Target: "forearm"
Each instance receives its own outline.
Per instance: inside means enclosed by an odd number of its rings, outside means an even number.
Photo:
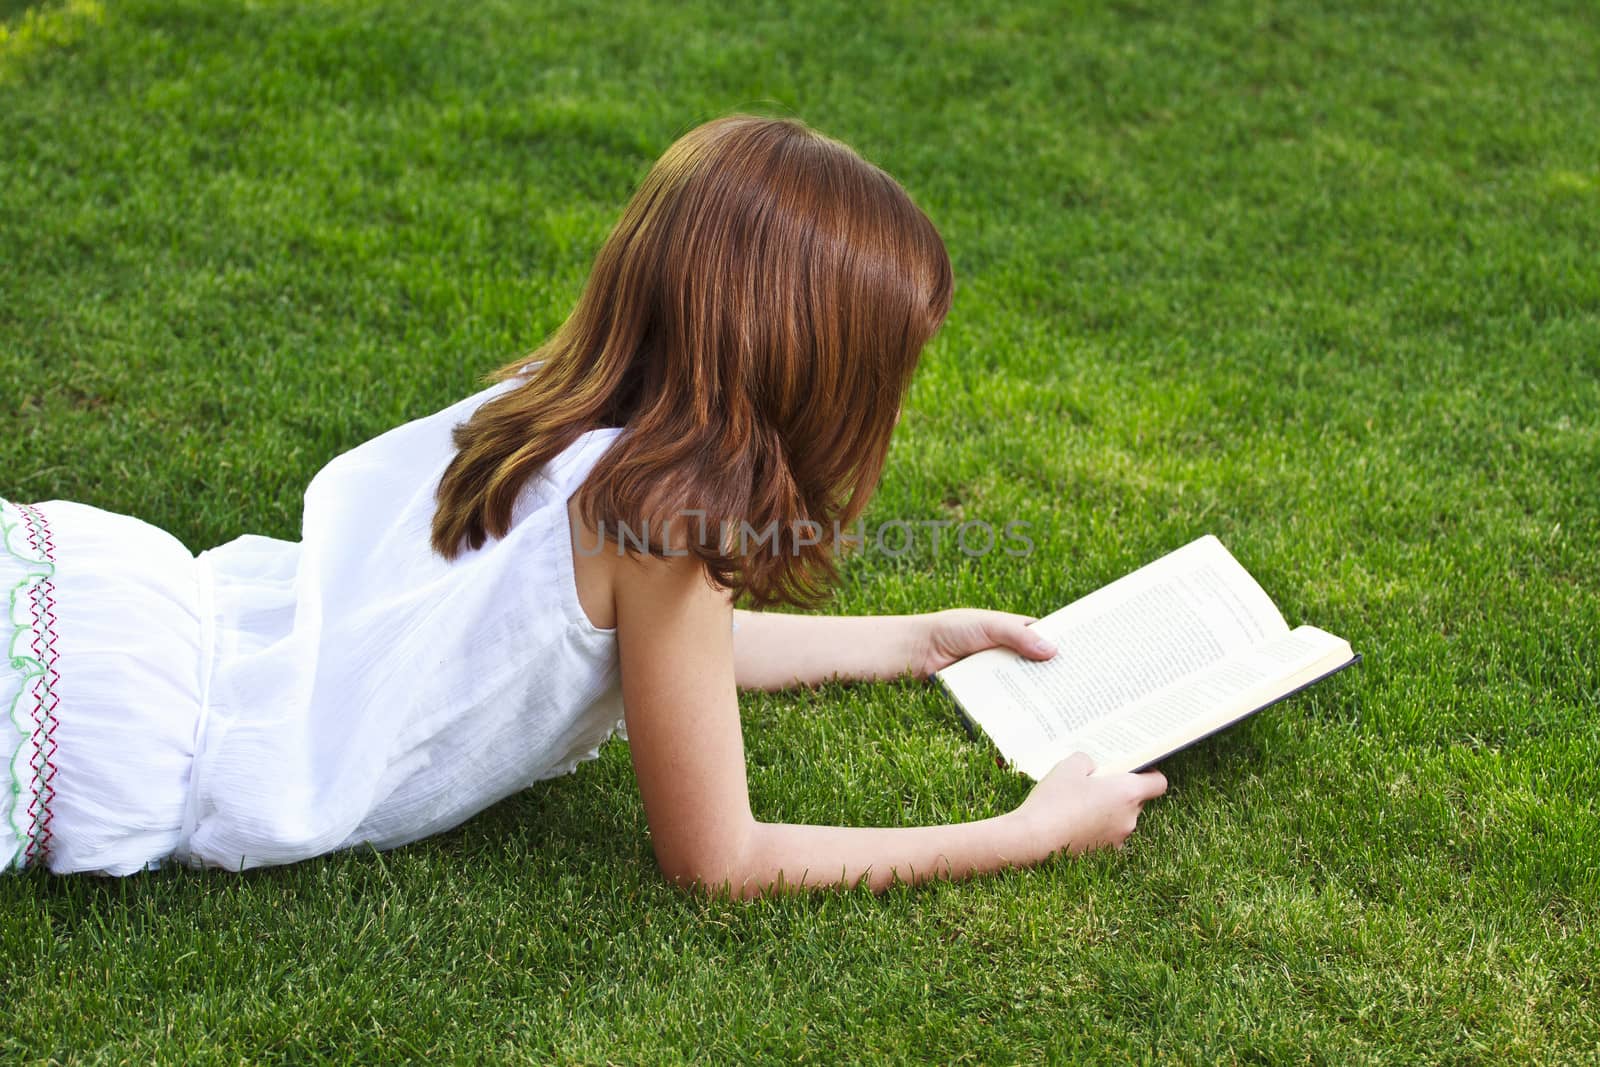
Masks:
[[[735,616],[734,655],[737,686],[748,689],[778,689],[795,685],[812,685],[831,680],[848,681],[890,680],[909,670],[915,672],[923,655],[927,623],[925,615],[823,616],[737,610]]]
[[[865,883],[876,893],[896,882],[918,883],[934,878],[958,879],[1002,869],[1036,864],[1048,855],[1017,811],[996,817],[966,823],[904,828],[861,828],[779,823],[753,823],[739,856],[722,873],[703,872],[697,880],[701,887],[714,891],[725,888],[736,898],[754,898],[779,887],[811,889]]]

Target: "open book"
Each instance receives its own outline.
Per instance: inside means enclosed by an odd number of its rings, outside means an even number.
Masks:
[[[1142,769],[1359,660],[1347,641],[1308,625],[1291,630],[1264,591],[1214,536],[1205,536],[1029,625],[1058,645],[1050,660],[1031,661],[1008,649],[989,649],[964,658],[935,674],[972,724],[992,738],[1005,760],[1030,777],[1041,778],[1061,759],[1081,749],[1095,761],[1097,775]]]

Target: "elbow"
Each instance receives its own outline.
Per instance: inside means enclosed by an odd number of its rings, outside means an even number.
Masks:
[[[716,899],[750,900],[760,896],[765,888],[755,877],[749,861],[759,826],[752,820],[737,832],[712,835],[694,840],[677,842],[656,841],[654,850],[658,866],[664,878],[675,887],[687,894]]]

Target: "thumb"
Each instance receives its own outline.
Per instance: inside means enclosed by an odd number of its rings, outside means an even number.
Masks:
[[[1015,617],[1003,617],[991,624],[989,637],[995,644],[1010,648],[1032,659],[1048,659],[1055,655],[1057,647],[1053,642]]]
[[[1064,771],[1068,771],[1086,777],[1092,775],[1096,766],[1092,758],[1087,754],[1081,751],[1077,751],[1068,756],[1061,764]]]
[[[1160,770],[1152,769],[1134,775],[1140,781],[1145,799],[1153,799],[1167,792],[1168,782],[1164,774]]]

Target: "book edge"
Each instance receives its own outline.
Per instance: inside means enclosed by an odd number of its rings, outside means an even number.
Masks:
[[[1147,770],[1164,760],[1226,730],[1263,711],[1292,697],[1330,677],[1362,662],[1362,653],[1353,653],[1351,658],[1273,699],[1241,714],[1132,769],[1134,773]]]

